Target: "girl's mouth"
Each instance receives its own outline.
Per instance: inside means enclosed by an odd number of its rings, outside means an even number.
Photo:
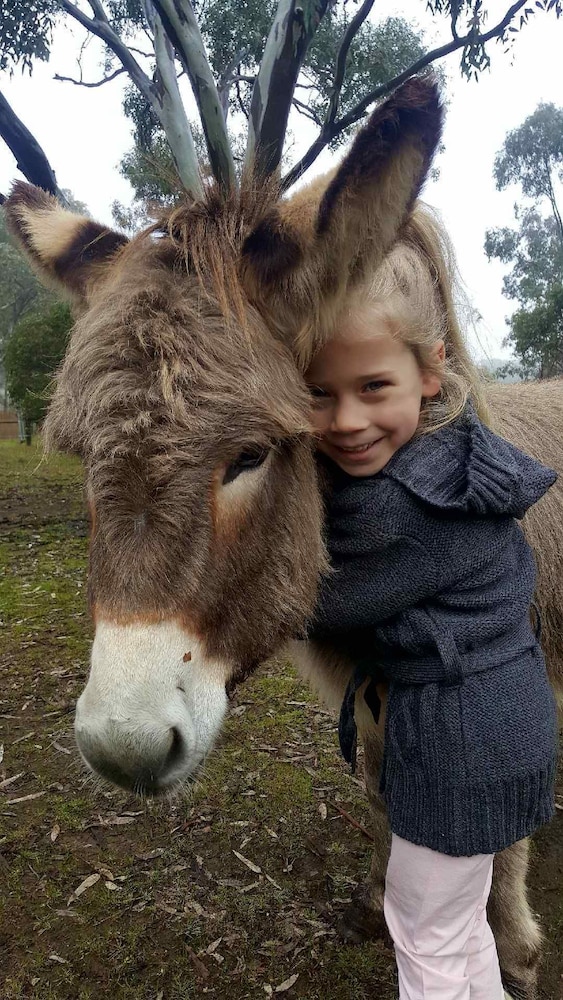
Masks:
[[[365,459],[371,457],[372,452],[378,444],[384,438],[379,438],[366,444],[351,446],[345,446],[339,445],[333,442],[332,445],[335,451],[350,461],[356,461],[360,462]]]

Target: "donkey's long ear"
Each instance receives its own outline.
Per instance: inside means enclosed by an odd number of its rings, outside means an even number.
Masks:
[[[327,177],[320,178],[288,200],[280,202],[247,238],[243,251],[243,278],[248,291],[275,330],[294,343],[296,336],[305,337],[300,347],[306,348],[307,335],[314,338],[335,314],[347,291],[370,270],[374,270],[397,239],[425,179],[441,135],[442,111],[437,85],[433,77],[427,76],[409,80],[377,108],[357,135],[350,150],[336,171]],[[303,323],[308,324],[309,334],[303,334]]]
[[[75,214],[62,208],[54,197],[41,189],[18,180],[14,185],[10,194],[4,205],[8,229],[15,238],[44,282],[53,286],[79,303],[88,300],[90,289],[99,278],[114,254],[128,241],[125,236],[112,231],[86,217]]]

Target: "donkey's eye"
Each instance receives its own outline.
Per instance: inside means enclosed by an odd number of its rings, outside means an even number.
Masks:
[[[256,449],[249,449],[240,453],[236,460],[227,466],[223,479],[223,486],[235,480],[241,473],[254,470],[260,467],[264,462],[268,456],[270,448],[258,448]]]

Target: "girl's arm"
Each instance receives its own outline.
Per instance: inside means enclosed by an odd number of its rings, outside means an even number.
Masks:
[[[373,626],[436,595],[440,589],[436,562],[421,542],[414,538],[405,535],[379,539],[379,543],[366,551],[340,551],[333,560],[334,571],[322,580],[316,612],[309,634],[314,638],[328,637],[332,634]]]

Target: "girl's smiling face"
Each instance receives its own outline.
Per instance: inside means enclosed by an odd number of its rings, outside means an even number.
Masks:
[[[366,333],[366,316],[349,319],[342,329],[339,338],[329,341],[315,356],[306,374],[306,378],[313,400],[312,422],[319,436],[318,448],[349,475],[362,477],[375,474],[385,466],[395,452],[413,437],[418,427],[423,399],[437,395],[441,387],[441,377],[433,371],[422,371],[412,351],[394,335],[388,322],[376,316],[371,318],[370,332]],[[444,356],[444,342],[438,339],[431,351],[433,366],[439,368]]]

